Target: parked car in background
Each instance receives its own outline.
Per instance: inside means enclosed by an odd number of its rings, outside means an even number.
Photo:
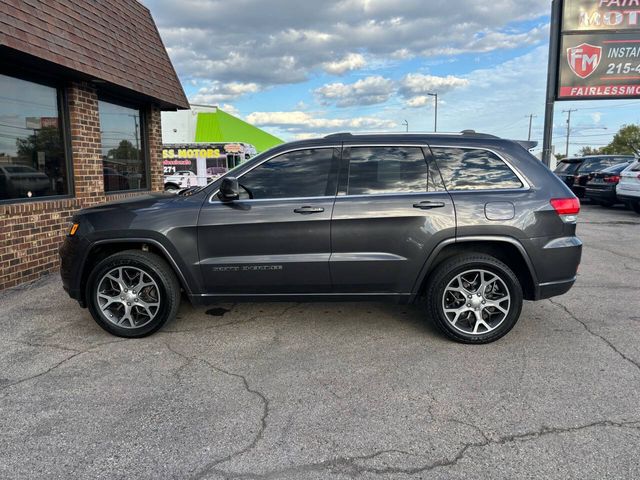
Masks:
[[[109,192],[129,190],[130,186],[127,177],[120,173],[116,169],[109,167],[103,167],[103,171],[104,185],[105,191]]]
[[[170,175],[164,176],[164,190],[178,190],[198,185],[197,176],[194,172],[187,170],[182,171],[178,171]]]
[[[23,165],[4,165],[0,167],[0,199],[5,198],[26,198],[32,196],[39,196],[50,188],[50,182],[49,178],[46,174],[31,167]]]
[[[586,185],[594,173],[607,168],[623,163],[628,163],[635,160],[634,155],[599,155],[565,159],[558,164],[554,173],[565,182],[579,198],[584,198]]]
[[[592,174],[592,178],[587,182],[585,192],[585,197],[593,202],[598,203],[606,207],[611,207],[616,204],[621,203],[616,194],[616,188],[620,180],[620,173],[629,166],[629,163],[622,163]]]
[[[616,189],[617,197],[637,213],[640,214],[640,160],[634,162],[621,172],[619,182]]]

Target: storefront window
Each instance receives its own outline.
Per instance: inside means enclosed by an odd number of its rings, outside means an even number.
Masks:
[[[0,201],[19,200],[69,194],[67,165],[65,155],[58,101],[58,91],[54,88],[3,75],[0,75]]]
[[[104,182],[105,192],[110,192],[147,189],[147,167],[145,158],[141,132],[142,128],[140,111],[99,100],[99,107],[101,131]]]

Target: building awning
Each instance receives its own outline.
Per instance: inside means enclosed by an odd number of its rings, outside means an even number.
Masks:
[[[0,47],[51,63],[76,73],[82,78],[98,81],[124,90],[142,95],[155,101],[164,109],[188,109],[189,104],[149,10],[137,0],[112,0],[106,1],[84,0],[33,0],[14,2],[0,2]]]
[[[219,109],[215,112],[202,112],[198,113],[195,140],[197,142],[221,142],[228,143],[239,142],[248,143],[254,146],[259,153],[267,150],[284,142],[280,139],[250,124]]]

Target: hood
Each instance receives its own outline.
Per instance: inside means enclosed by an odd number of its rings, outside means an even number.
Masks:
[[[151,193],[139,195],[123,199],[111,201],[83,209],[78,213],[83,214],[116,209],[132,210],[159,207],[166,203],[175,201],[178,197],[176,193],[160,192],[151,192]]]

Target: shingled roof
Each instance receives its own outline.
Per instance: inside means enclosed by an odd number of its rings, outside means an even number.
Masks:
[[[149,10],[136,0],[0,0],[0,45],[49,61],[88,76],[153,98],[165,109],[189,108],[188,102]]]

